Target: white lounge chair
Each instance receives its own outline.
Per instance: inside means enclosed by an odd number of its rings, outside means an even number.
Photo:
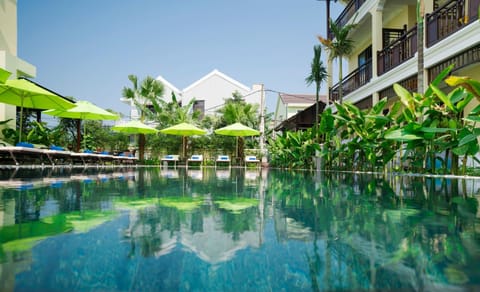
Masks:
[[[10,145],[6,146],[0,146],[0,157],[3,160],[10,160],[14,162],[14,164],[18,166],[22,163],[29,162],[35,164],[43,164],[45,157],[49,158],[46,153],[44,149],[34,148],[33,144],[24,142],[18,144],[15,146]]]
[[[215,161],[215,168],[216,168],[218,164],[228,164],[228,167],[232,166],[231,165],[231,161],[229,156],[227,155],[218,155],[216,160]]]
[[[187,161],[186,166],[188,169],[189,164],[194,163],[199,163],[199,166],[202,167],[203,165],[203,155],[192,155]]]
[[[165,162],[167,163],[167,167],[169,162],[173,162],[174,164],[175,169],[179,160],[179,155],[165,155],[161,160],[162,163]]]
[[[254,164],[257,166],[255,167],[260,167],[260,160],[258,160],[256,156],[250,155],[249,155],[245,157],[245,168],[247,168],[248,164]]]

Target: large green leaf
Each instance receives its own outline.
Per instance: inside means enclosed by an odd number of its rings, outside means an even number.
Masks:
[[[473,142],[477,143],[477,136],[472,133],[471,133],[462,137],[459,142],[458,146],[462,146],[470,143]]]
[[[480,105],[477,106],[473,109],[472,110],[470,113],[472,115],[476,115],[480,114]]]
[[[471,101],[474,97],[473,94],[469,93],[464,92],[466,91],[461,90],[463,99],[459,101],[456,105],[458,112],[462,112],[465,108]]]
[[[470,77],[454,76],[449,76],[445,81],[448,85],[453,86],[462,86],[477,96],[480,96],[480,82],[472,79]]]
[[[446,68],[438,75],[435,78],[431,83],[432,85],[437,86],[441,83],[443,79],[449,75],[451,71],[454,67],[454,64],[452,64]],[[429,86],[425,92],[425,96],[431,96],[433,92],[431,88]]]
[[[385,134],[385,139],[398,141],[403,142],[411,141],[416,140],[423,139],[423,137],[412,133],[407,131],[404,129],[398,129],[389,132]]]
[[[412,96],[409,91],[400,85],[398,84],[394,84],[393,87],[395,92],[398,96],[400,100],[404,105],[406,107],[412,111],[413,112],[415,108],[414,105],[414,101]]]
[[[430,87],[431,87],[433,91],[436,95],[451,111],[455,113],[457,112],[456,108],[454,107],[450,99],[450,96],[448,96],[444,93],[437,87],[432,84]]]
[[[465,118],[464,119],[465,121],[474,122],[480,122],[480,116],[472,115],[470,115]]]
[[[419,129],[421,132],[430,133],[445,133],[451,130],[450,128],[442,128],[426,127],[422,127]]]
[[[452,149],[452,152],[457,155],[460,156],[466,155],[468,151],[469,147],[469,145],[462,145],[464,146],[457,147]]]
[[[370,109],[369,114],[375,114],[377,115],[382,113],[385,108],[385,107],[387,103],[387,98],[383,98],[378,102]]]

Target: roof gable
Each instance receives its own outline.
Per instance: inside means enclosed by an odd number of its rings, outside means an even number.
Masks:
[[[155,79],[161,82],[164,86],[168,88],[172,91],[176,93],[181,93],[181,91],[176,87],[160,75]]]
[[[190,85],[184,89],[183,90],[184,93],[188,92],[202,83],[215,76],[219,77],[239,88],[242,90],[246,91],[250,91],[250,88],[241,83],[226,75],[216,69],[214,69],[214,70]]]

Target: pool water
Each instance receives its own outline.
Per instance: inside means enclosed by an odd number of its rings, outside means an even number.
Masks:
[[[380,177],[367,174],[294,172],[276,170],[212,169],[113,168],[109,169],[0,170],[0,291],[274,291],[399,290],[442,291],[480,288],[480,180],[434,178],[411,176]]]

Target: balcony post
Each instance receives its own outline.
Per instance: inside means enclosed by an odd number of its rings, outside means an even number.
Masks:
[[[375,79],[378,75],[378,61],[377,52],[383,49],[382,33],[383,21],[382,22],[383,14],[383,6],[381,0],[377,7],[374,7],[370,12],[372,19],[372,78]]]

